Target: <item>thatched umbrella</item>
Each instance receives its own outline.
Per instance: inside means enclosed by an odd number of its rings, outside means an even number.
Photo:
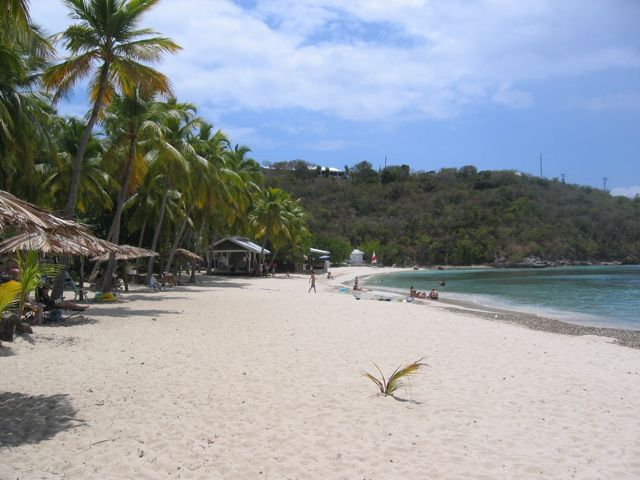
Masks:
[[[64,255],[81,255],[81,283],[83,280],[83,257],[99,255],[113,251],[118,246],[104,240],[99,239],[93,235],[88,227],[76,222],[60,218],[42,208],[20,199],[5,191],[0,190],[0,233],[9,228],[20,234],[5,241],[7,251],[11,251],[31,249],[49,253]]]
[[[204,262],[204,259],[198,255],[192,252],[182,248],[178,248],[175,253],[179,263],[178,272],[178,285],[182,284],[181,283],[182,260],[186,260],[191,266],[192,273],[191,277],[190,282],[195,282],[195,272],[194,265],[195,263]]]
[[[205,261],[204,260],[204,259],[198,255],[192,252],[185,249],[179,248],[175,251],[175,256],[179,257],[192,263],[201,262]]]
[[[64,227],[49,231],[43,231],[38,229],[21,233],[0,242],[0,253],[14,253],[18,251],[34,250],[47,254],[81,256],[80,278],[80,299],[84,300],[83,288],[84,284],[83,265],[83,257],[103,254],[107,255],[119,246],[91,235],[85,227],[80,226],[80,229]]]
[[[118,245],[116,253],[116,260],[128,260],[138,258],[149,257],[158,255],[158,253],[154,251],[146,249],[128,245]],[[103,262],[109,260],[109,253],[108,253],[92,258],[91,261],[96,262],[96,261]]]
[[[138,247],[127,245],[119,245],[116,254],[116,260],[122,260],[124,261],[137,258],[149,257],[158,255],[158,253],[154,251]],[[106,253],[91,259],[94,262],[104,262],[109,261],[110,253]],[[128,292],[129,279],[128,278],[128,269],[125,264],[123,279],[125,291]]]
[[[78,223],[57,217],[44,209],[20,199],[5,191],[0,190],[0,232],[9,227],[13,227],[19,231],[51,231],[70,232],[75,230],[79,230],[90,233],[88,228]]]
[[[85,231],[72,233],[73,232],[51,231],[37,231],[20,233],[1,242],[0,243],[0,253],[14,253],[19,250],[32,250],[39,251],[45,254],[62,255],[93,256],[100,254],[106,254],[117,249],[117,245],[107,241],[99,239]]]

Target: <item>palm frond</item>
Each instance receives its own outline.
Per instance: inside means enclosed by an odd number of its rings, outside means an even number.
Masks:
[[[14,281],[10,281],[4,283],[0,285],[0,313],[7,309],[17,305],[19,300],[21,288],[20,283]]]
[[[427,364],[423,362],[424,358],[421,358],[413,362],[404,366],[399,366],[390,376],[388,380],[385,377],[378,365],[374,363],[375,366],[381,376],[381,380],[370,373],[362,371],[362,375],[368,378],[376,384],[382,394],[391,396],[400,388],[404,385],[403,380],[418,373],[422,367],[427,366]]]
[[[46,88],[51,91],[55,90],[54,101],[56,101],[71,90],[76,83],[90,74],[93,64],[97,58],[97,51],[91,51],[80,55],[72,57],[65,61],[57,65],[52,66],[45,71],[42,76],[42,80]]]

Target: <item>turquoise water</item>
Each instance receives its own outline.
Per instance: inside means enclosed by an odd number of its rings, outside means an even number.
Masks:
[[[462,299],[469,300],[481,306],[490,306],[535,313],[573,323],[640,330],[640,265],[629,266],[565,267],[537,269],[501,269],[423,270],[373,276],[366,280],[367,285],[408,291],[412,285],[418,290],[438,289],[442,298]],[[442,279],[446,282],[445,286],[438,285]]]

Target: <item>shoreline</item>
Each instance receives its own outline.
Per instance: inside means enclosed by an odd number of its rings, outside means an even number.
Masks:
[[[436,301],[423,299],[415,299],[412,303],[433,305],[447,311],[469,315],[493,321],[522,326],[529,329],[570,336],[592,335],[611,338],[619,345],[640,350],[640,330],[608,327],[602,327],[576,324],[543,316],[533,313],[510,309],[486,306],[480,307],[472,302],[461,299],[440,298]],[[374,276],[404,271],[413,271],[411,268],[390,268],[383,271],[354,275],[349,279],[345,279],[341,284],[345,286],[357,276],[362,279]],[[376,291],[391,293],[395,295],[403,295],[397,290],[376,286]]]

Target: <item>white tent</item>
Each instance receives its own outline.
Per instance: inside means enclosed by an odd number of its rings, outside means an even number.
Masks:
[[[358,249],[355,249],[351,252],[350,257],[350,263],[354,265],[364,264],[364,260],[363,258],[364,252]]]

